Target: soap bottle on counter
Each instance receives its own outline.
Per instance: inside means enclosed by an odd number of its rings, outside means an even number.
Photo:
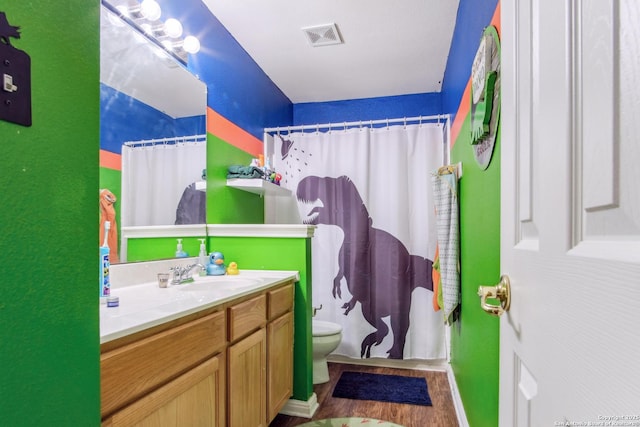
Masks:
[[[183,258],[188,257],[188,253],[186,253],[183,249],[182,243],[182,239],[177,239],[177,245],[175,255],[178,258]]]
[[[209,258],[206,251],[205,239],[203,238],[201,239],[197,239],[201,241],[200,246],[200,248],[198,258],[198,263],[202,265],[204,267],[200,270],[199,275],[202,276],[206,276],[207,272],[207,270],[206,270]]]

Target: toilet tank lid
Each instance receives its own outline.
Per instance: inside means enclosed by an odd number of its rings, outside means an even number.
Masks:
[[[330,322],[317,320],[312,320],[312,332],[313,336],[324,336],[333,335],[342,332],[342,326],[338,324]]]

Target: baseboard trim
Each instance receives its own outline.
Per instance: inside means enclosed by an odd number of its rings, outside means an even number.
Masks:
[[[305,401],[294,399],[289,399],[282,409],[281,408],[280,413],[285,415],[299,417],[307,418],[311,419],[318,408],[317,394],[313,393],[312,394],[307,401]]]
[[[331,354],[326,357],[329,362],[380,367],[434,371],[445,371],[449,368],[446,360],[441,359],[431,360],[409,359],[398,360],[394,359],[378,358],[355,359],[345,356]]]
[[[450,364],[447,369],[448,382],[449,382],[452,397],[458,421],[459,427],[469,427],[469,425],[464,408],[455,377]]]

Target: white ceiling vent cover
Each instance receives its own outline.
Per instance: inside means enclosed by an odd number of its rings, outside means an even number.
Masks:
[[[315,47],[319,46],[334,45],[343,43],[335,23],[329,24],[302,28],[302,30],[305,34],[310,44]]]

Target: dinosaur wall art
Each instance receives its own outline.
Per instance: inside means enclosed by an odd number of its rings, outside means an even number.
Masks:
[[[389,329],[383,319],[389,317],[393,335],[393,344],[388,353],[390,359],[402,359],[407,332],[409,328],[412,293],[418,286],[433,291],[432,274],[432,260],[410,254],[402,242],[388,232],[373,227],[373,221],[355,185],[347,176],[333,177],[310,176],[303,178],[297,185],[296,198],[305,205],[315,202],[306,215],[305,223],[333,225],[340,227],[345,235],[338,257],[339,270],[333,281],[332,294],[335,299],[342,296],[341,283],[343,278],[353,298],[341,306],[347,316],[360,301],[363,316],[375,330],[361,341],[361,357],[369,358],[372,346],[379,345],[388,334]]]

